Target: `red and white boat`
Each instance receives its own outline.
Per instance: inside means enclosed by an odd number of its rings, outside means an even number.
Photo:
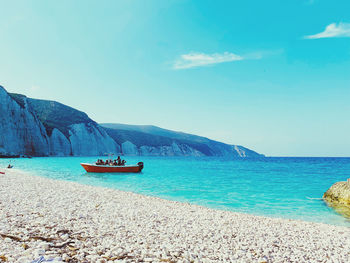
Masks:
[[[101,165],[85,163],[81,163],[81,166],[87,171],[85,172],[100,173],[137,173],[141,172],[144,166],[143,162],[140,162],[136,165],[127,165],[119,166],[105,165]]]

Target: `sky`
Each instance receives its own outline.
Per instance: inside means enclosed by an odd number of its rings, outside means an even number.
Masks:
[[[10,92],[22,93],[30,97],[55,100],[85,112],[95,121],[101,122],[156,125],[164,128],[196,134],[227,143],[242,145],[268,156],[350,156],[350,0],[337,0],[205,1],[174,0],[82,1],[4,1],[0,0],[1,7],[0,32],[0,84]]]

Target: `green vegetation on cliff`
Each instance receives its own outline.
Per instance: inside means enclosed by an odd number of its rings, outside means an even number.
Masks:
[[[75,126],[79,132],[83,130],[85,135],[84,142],[89,141],[89,134],[99,133],[103,138],[108,137],[112,141],[107,143],[110,145],[116,143],[120,145],[127,141],[133,144],[138,148],[135,152],[137,153],[143,145],[142,151],[145,152],[164,154],[180,154],[197,156],[202,154],[206,156],[220,156],[234,158],[247,157],[258,158],[264,156],[241,146],[235,145],[231,145],[208,139],[208,138],[186,133],[164,129],[153,125],[132,125],[109,123],[100,125],[89,118],[87,114],[83,112],[55,101],[44,100],[28,98],[24,95],[11,93],[9,94],[18,105],[37,117],[40,122],[45,127],[47,135],[52,139],[51,136],[54,129],[59,130],[69,141],[72,130],[72,125],[81,124],[90,124]],[[53,140],[49,142],[53,145],[57,145],[62,148],[62,142]],[[124,147],[134,147],[126,143]],[[104,135],[104,130],[108,133]],[[87,148],[83,151],[88,152]]]
[[[54,128],[60,130],[68,139],[69,135],[69,126],[74,124],[81,123],[86,123],[95,122],[89,118],[87,114],[58,102],[54,101],[36,99],[28,98],[26,96],[19,94],[10,93],[10,96],[22,107],[24,107],[26,100],[30,110],[34,112],[43,124],[49,136],[50,136]]]
[[[205,155],[209,156],[213,155],[212,151],[207,145],[200,143],[184,140],[175,139],[163,136],[156,135],[138,131],[134,130],[130,130],[118,129],[108,128],[104,127],[107,133],[120,145],[125,142],[128,141],[132,143],[138,147],[145,146],[157,147],[164,146],[171,146],[174,142],[178,144],[185,144],[201,152]]]

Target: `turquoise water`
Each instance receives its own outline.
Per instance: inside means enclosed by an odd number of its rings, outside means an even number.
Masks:
[[[246,159],[238,160],[228,160],[217,158],[138,157],[125,157],[130,164],[142,161],[146,164],[142,174],[87,174],[79,164],[81,162],[94,162],[98,157],[42,157],[44,158],[20,159],[15,159],[11,161],[17,168],[33,172],[41,176],[99,186],[114,188],[184,202],[188,202],[214,208],[275,217],[279,217],[350,226],[350,221],[337,214],[320,199],[322,195],[334,182],[343,181],[350,177],[350,158],[270,158],[255,160]],[[8,163],[9,159],[0,159],[0,167],[5,167]]]

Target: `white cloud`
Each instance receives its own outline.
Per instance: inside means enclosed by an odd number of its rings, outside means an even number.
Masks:
[[[323,32],[316,34],[303,37],[306,39],[317,39],[324,38],[343,37],[350,37],[350,23],[341,23],[335,24],[337,23],[333,23],[329,25],[328,25]]]
[[[245,59],[241,56],[228,52],[211,54],[199,53],[191,52],[193,53],[185,54],[181,55],[179,59],[175,61],[174,65],[173,66],[174,69],[186,69],[196,67],[204,66],[212,64],[216,64],[226,62],[237,61]]]

